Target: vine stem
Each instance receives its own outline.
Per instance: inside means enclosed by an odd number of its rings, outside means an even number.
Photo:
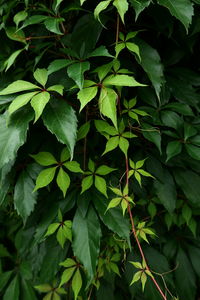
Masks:
[[[128,209],[129,217],[131,222],[132,232],[136,241],[137,245],[139,249],[140,254],[142,258],[142,259],[146,266],[146,271],[147,269],[150,273],[151,271],[148,265],[142,248],[138,238],[137,235],[133,218],[133,215],[131,209],[130,202],[128,202]],[[167,298],[163,292],[155,278],[152,276],[151,278],[158,291],[164,300],[167,300]],[[129,168],[128,157],[125,158],[126,164],[126,185],[129,186]]]

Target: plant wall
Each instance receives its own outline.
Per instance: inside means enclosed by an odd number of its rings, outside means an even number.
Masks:
[[[144,300],[172,299],[195,300],[199,294],[200,270],[200,229],[198,220],[200,215],[200,124],[199,119],[200,85],[199,64],[200,0],[104,0],[71,0],[65,1],[1,0],[0,5],[0,34],[1,38],[0,59],[0,236],[0,295],[3,300],[57,300],[61,299],[74,300],[119,300],[123,299]]]

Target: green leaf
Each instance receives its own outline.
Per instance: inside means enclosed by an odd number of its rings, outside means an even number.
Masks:
[[[47,91],[51,91],[56,92],[62,96],[63,95],[63,91],[64,87],[61,85],[52,85],[54,86],[50,86],[47,90]]]
[[[5,68],[6,67],[5,71],[7,71],[14,63],[16,59],[20,54],[23,50],[24,52],[24,48],[22,49],[20,49],[12,53],[4,63]]]
[[[140,59],[141,59],[140,56],[140,51],[138,45],[137,45],[134,43],[130,42],[126,42],[126,46],[128,49],[129,50],[132,52],[137,54]]]
[[[135,273],[132,280],[130,284],[131,285],[140,280],[141,279],[142,271],[139,271]]]
[[[142,270],[143,268],[142,264],[138,262],[136,262],[130,261],[130,262],[135,268],[140,269]]]
[[[95,175],[95,178],[94,183],[96,188],[106,197],[107,197],[107,185],[105,179],[97,175]]]
[[[73,220],[73,228],[72,226],[73,234],[73,239],[72,246],[74,253],[78,258],[83,265],[87,272],[88,279],[91,281],[96,271],[96,267],[98,259],[100,249],[100,245],[101,231],[99,221],[94,209],[90,206],[88,210],[87,214],[84,219],[79,209],[77,210],[75,216]]]
[[[114,0],[113,4],[116,8],[120,16],[123,23],[124,23],[124,16],[125,14],[128,10],[128,5],[129,7],[127,0]]]
[[[109,88],[102,88],[101,91],[99,101],[99,107],[101,114],[111,119],[116,129],[117,127],[116,104],[117,96],[116,92],[113,90]]]
[[[130,238],[130,230],[129,225],[130,227],[129,220],[123,216],[120,208],[115,208],[108,210],[105,215],[105,212],[109,203],[109,201],[101,194],[97,194],[95,193],[93,197],[93,202],[96,209],[103,223],[111,230],[122,238],[125,239],[129,242]]]
[[[179,154],[180,152],[181,154],[182,148],[182,144],[178,141],[173,141],[169,143],[168,144],[166,150],[167,155],[167,159],[166,161],[167,161],[171,158]]]
[[[59,170],[56,180],[58,186],[61,190],[63,192],[63,196],[65,197],[68,187],[69,189],[70,182],[70,178],[66,172],[64,171],[62,167],[60,167]]]
[[[163,66],[161,62],[160,56],[156,49],[152,48],[152,47],[142,40],[136,39],[137,45],[138,45],[140,49],[140,53],[141,61],[139,61],[139,62],[144,70],[147,74],[154,88],[158,98],[160,94],[162,85],[163,85],[164,81]]]
[[[66,236],[66,232],[64,228],[65,227],[61,225],[58,230],[56,236],[58,242],[63,249],[64,247],[64,243],[65,245],[66,240],[68,237]],[[71,240],[71,237],[70,238]]]
[[[34,208],[36,201],[37,197],[37,193],[33,193],[34,185],[34,183],[32,179],[28,174],[26,171],[22,171],[22,172],[19,177],[15,186],[14,193],[14,205],[17,212],[23,219],[24,223],[25,223],[29,215],[30,215]]]
[[[165,208],[172,214],[176,206],[176,197],[177,197],[175,184],[173,178],[170,173],[166,170],[164,170],[163,177],[158,180],[156,180],[155,179],[154,184],[156,191],[156,193],[159,199]]]
[[[119,137],[111,137],[106,144],[106,146],[105,150],[102,155],[106,154],[106,153],[115,149],[119,144]]]
[[[127,158],[128,147],[129,149],[129,144],[128,140],[122,137],[120,137],[119,140],[119,147],[125,155]]]
[[[60,225],[60,223],[53,223],[49,225],[47,232],[46,231],[45,237],[51,235],[57,230]]]
[[[122,199],[123,198],[116,198],[112,199],[109,203],[107,208],[106,211],[110,209],[110,208],[114,208],[114,207],[118,206]]]
[[[142,129],[143,127],[142,133],[145,138],[156,145],[156,146],[159,150],[160,154],[162,153],[161,144],[161,135],[159,131],[155,128],[154,128],[148,124],[147,123],[143,123]]]
[[[25,111],[20,111],[16,113],[15,113],[11,119],[11,120],[8,126],[6,123],[6,115],[4,114],[0,116],[0,137],[1,135],[0,151],[1,155],[0,156],[0,167],[1,169],[4,165],[10,161],[14,160],[17,154],[18,149],[23,145],[26,139],[26,138],[28,127],[29,122],[31,121],[33,117],[32,113]]]
[[[58,141],[64,144],[68,147],[71,157],[72,158],[73,157],[73,153],[76,140],[77,122],[77,120],[75,112],[66,102],[62,101],[58,101],[54,99],[54,101],[50,101],[45,109],[45,110],[42,116],[45,125],[50,132],[56,135]]]
[[[40,69],[38,68],[33,74],[34,77],[36,81],[44,87],[45,87],[48,77],[48,74],[46,69]]]
[[[182,207],[182,215],[185,220],[188,225],[189,223],[189,222],[192,217],[192,211],[190,207],[186,204]]]
[[[83,87],[84,79],[84,73],[88,70],[90,69],[90,63],[86,61],[85,62],[81,62],[75,63],[69,66],[67,70],[68,76],[74,80],[79,88],[80,89],[84,88]]]
[[[88,169],[92,172],[94,173],[95,169],[95,164],[93,160],[89,159],[88,165]]]
[[[123,86],[135,87],[140,86],[147,86],[138,82],[132,77],[128,75],[109,75],[111,76],[105,78],[103,82],[103,85],[108,86],[108,85]]]
[[[66,269],[63,273],[61,279],[61,281],[60,286],[61,286],[66,283],[70,280],[76,268],[77,267],[73,267]]]
[[[175,170],[174,172],[174,176],[176,181],[178,185],[182,190],[187,198],[189,202],[197,207],[200,207],[200,204],[198,200],[199,199],[200,191],[200,176],[198,175],[194,172],[189,170],[181,169],[179,170]]]
[[[32,92],[24,94],[18,96],[13,100],[8,109],[8,111],[10,115],[21,107],[22,107],[28,103],[37,93],[38,92]]]
[[[87,122],[80,127],[77,134],[77,141],[78,141],[86,137],[90,129],[90,123],[89,121]]]
[[[200,147],[193,145],[189,144],[185,144],[185,147],[188,154],[193,158],[197,160],[200,160]]]
[[[44,22],[45,25],[48,31],[49,30],[51,32],[55,33],[59,35],[60,35],[64,34],[60,31],[59,25],[63,20],[64,22],[64,18],[54,17],[48,17]]]
[[[116,170],[115,168],[112,168],[105,165],[101,165],[103,166],[98,167],[95,173],[99,175],[107,175]]]
[[[40,285],[34,286],[34,288],[38,290],[38,291],[42,293],[46,293],[52,290],[52,289],[51,285],[47,284],[42,284]]]
[[[58,9],[58,8],[63,0],[56,0],[55,3],[55,11],[59,10]]]
[[[63,266],[67,268],[71,267],[76,265],[76,263],[73,259],[69,258],[67,258],[67,259],[59,264],[61,266]]]
[[[35,293],[32,287],[32,284],[27,280],[22,279],[21,283],[22,285],[22,291],[23,299],[37,300]]]
[[[39,93],[32,98],[31,101],[31,105],[33,108],[35,112],[35,117],[34,124],[37,121],[42,114],[44,109],[46,105],[49,101],[50,97],[50,94],[48,92],[44,91],[40,93]]]
[[[115,46],[116,58],[117,58],[120,52],[126,47],[125,43],[119,43]]]
[[[49,75],[62,69],[75,62],[75,61],[67,59],[57,59],[52,62],[50,64],[48,68],[48,75]]]
[[[39,189],[46,186],[53,180],[54,176],[55,175],[56,167],[51,167],[53,168],[48,168],[40,172],[38,178],[37,176],[36,185],[34,191],[35,191]]]
[[[74,161],[69,161],[71,162],[67,162],[63,164],[66,168],[72,172],[79,173],[83,173],[82,169],[80,168],[80,164],[78,162]]]
[[[136,22],[137,20],[137,19],[141,12],[147,7],[148,7],[151,2],[151,0],[144,0],[141,2],[134,0],[130,0],[131,4],[132,5],[134,9],[136,14],[135,19]]]
[[[142,287],[142,291],[144,291],[145,285],[147,280],[147,276],[143,271],[141,277]]]
[[[19,284],[19,280],[18,275],[16,275],[7,288],[4,294],[2,299],[5,300],[9,300],[7,299],[14,300],[18,300],[19,298],[19,294],[20,292],[19,287],[20,289]]]
[[[53,164],[57,164],[57,162],[55,158],[51,153],[47,152],[39,152],[39,153],[34,155],[30,155],[37,163],[43,166],[49,166]]]
[[[13,272],[14,271],[6,271],[8,272],[1,273],[0,280],[0,291],[2,291],[7,284]]]
[[[6,34],[7,35],[9,39],[16,41],[21,42],[26,44],[26,41],[24,32],[21,30],[17,30],[17,31],[16,33],[16,28],[14,27],[10,27],[6,26],[5,30]]]
[[[89,55],[89,57],[95,57],[102,56],[109,57],[113,57],[112,54],[111,56],[105,46],[104,47],[103,45],[99,47],[92,51]]]
[[[13,21],[15,22],[16,26],[17,28],[20,22],[25,20],[26,19],[28,15],[26,11],[22,10],[24,11],[20,11],[14,16]]]
[[[29,82],[22,80],[18,80],[14,82],[9,85],[4,89],[1,92],[0,90],[0,95],[6,95],[15,93],[20,92],[27,91],[25,90],[39,89],[39,87]]]
[[[98,90],[98,87],[88,87],[83,89],[78,92],[77,97],[80,101],[81,104],[80,111],[93,99],[94,99],[97,94]]]
[[[165,6],[168,10],[169,8],[170,13],[175,17],[185,26],[186,30],[187,32],[190,25],[192,21],[192,17],[194,13],[193,6],[193,4],[188,0],[178,0],[174,1],[168,0],[157,0],[160,5]]]
[[[99,21],[100,22],[99,14],[104,10],[107,8],[111,1],[112,0],[108,0],[104,1],[101,1],[96,7],[94,11],[94,15],[96,19],[97,18]]]
[[[83,179],[81,184],[82,188],[81,193],[85,192],[87,190],[92,186],[93,182],[93,175],[89,175],[91,176],[88,176]]]
[[[74,300],[76,300],[81,289],[82,285],[82,280],[81,276],[80,271],[81,270],[77,269],[73,277],[72,282],[72,289],[74,293]]]

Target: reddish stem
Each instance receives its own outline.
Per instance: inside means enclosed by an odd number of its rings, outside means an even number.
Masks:
[[[128,211],[131,223],[132,231],[133,234],[136,241],[137,245],[139,249],[140,254],[146,266],[146,270],[151,271],[148,265],[142,248],[138,238],[136,232],[135,226],[131,209],[130,204],[130,202],[128,202]],[[166,296],[164,294],[159,285],[154,277],[151,277],[152,280],[157,289],[164,300],[167,300]],[[129,170],[128,157],[126,157],[126,184],[128,187],[129,183]]]

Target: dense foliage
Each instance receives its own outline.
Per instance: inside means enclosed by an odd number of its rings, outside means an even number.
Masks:
[[[146,300],[170,299],[195,300],[199,292],[200,274],[200,229],[198,220],[200,215],[200,127],[199,118],[200,88],[199,63],[200,0],[108,0],[104,1],[90,0],[44,0],[40,1],[26,0],[0,0],[0,32],[1,36],[0,55],[0,184],[0,295],[3,300],[43,300],[76,299],[119,300],[123,299]]]

